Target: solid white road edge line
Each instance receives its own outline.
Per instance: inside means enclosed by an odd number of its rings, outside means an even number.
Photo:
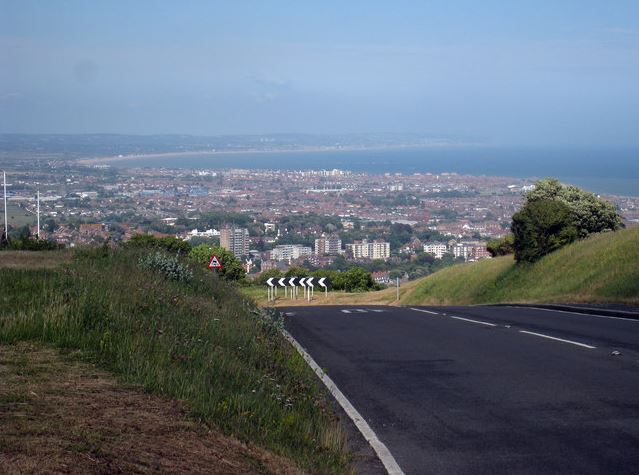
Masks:
[[[332,380],[324,372],[313,359],[295,339],[292,335],[285,330],[283,330],[284,337],[293,345],[335,398],[356,426],[365,439],[367,440],[385,467],[389,475],[404,475],[404,473],[389,450],[384,443],[380,441],[376,434],[361,415],[344,395]]]
[[[435,315],[439,315],[439,313],[423,309],[415,308],[411,308],[411,310]]]
[[[623,320],[634,323],[639,323],[639,320],[634,319],[625,317],[620,317],[600,315],[580,312],[570,311],[565,310],[551,309],[539,307],[519,307],[515,305],[510,306],[510,308],[521,308],[525,309],[528,308],[550,312],[554,312],[565,313],[575,315],[586,316],[598,318]]]
[[[479,324],[495,327],[498,325],[492,323],[474,320],[466,318],[455,316],[450,316],[450,318],[474,323]]]
[[[562,342],[571,344],[590,349],[596,349],[596,347],[582,343],[569,340],[562,339],[555,337],[538,333],[523,330],[518,331],[521,333],[528,334],[536,336]]]

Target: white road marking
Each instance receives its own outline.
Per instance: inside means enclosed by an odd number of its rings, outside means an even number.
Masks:
[[[563,339],[551,336],[524,330],[520,330],[519,332],[521,333],[528,334],[536,336],[562,342],[571,344],[590,349],[595,349],[596,347],[582,343]]]
[[[373,309],[370,311],[377,313],[382,313],[385,311],[381,309]]]
[[[368,311],[364,309],[356,309],[355,311],[359,313],[367,313]]]
[[[389,475],[404,475],[404,473],[389,450],[383,442],[381,442],[375,433],[366,421],[339,389],[336,385],[324,372],[313,359],[294,338],[291,334],[283,330],[284,337],[294,346],[335,398],[374,450],[386,469]]]
[[[455,316],[450,316],[450,318],[474,323],[489,326],[496,327],[497,325],[492,323],[474,320],[466,318]]]
[[[439,313],[423,309],[415,308],[411,308],[411,310],[435,315],[439,315]]]
[[[349,310],[342,309],[341,312],[344,313],[349,314],[352,312]]]
[[[521,307],[512,305],[514,306],[508,306],[511,308],[515,308],[524,309],[528,308],[550,312],[555,312],[571,314],[576,315],[593,317],[597,318],[612,319],[622,320],[634,323],[639,323],[639,320],[626,317],[622,317],[608,316],[586,313],[563,310],[551,309],[539,307]]]

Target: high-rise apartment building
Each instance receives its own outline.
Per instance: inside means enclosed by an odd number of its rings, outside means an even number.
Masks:
[[[371,242],[364,240],[360,242],[358,241],[352,244],[347,244],[347,250],[354,259],[388,259],[390,256],[390,244],[384,241],[378,240]]]
[[[220,246],[230,251],[237,257],[246,256],[249,254],[249,234],[248,229],[244,228],[231,227],[227,227],[220,230]]]
[[[336,255],[342,253],[342,242],[339,236],[335,235],[322,235],[322,237],[315,240],[314,253],[319,256],[326,255]]]

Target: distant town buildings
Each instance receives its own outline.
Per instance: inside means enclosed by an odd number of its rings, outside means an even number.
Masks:
[[[423,249],[425,253],[432,254],[435,258],[440,259],[448,252],[448,247],[445,243],[439,242],[433,242],[424,244]]]
[[[247,228],[227,227],[220,230],[220,246],[230,251],[237,257],[246,256],[249,254],[249,233]]]
[[[319,256],[328,255],[336,255],[342,253],[342,242],[341,238],[337,235],[321,235],[323,236],[315,240],[314,251],[315,255]]]
[[[270,259],[277,261],[291,261],[299,258],[305,256],[312,256],[312,250],[310,247],[306,246],[291,244],[287,245],[277,245],[274,249],[270,251]]]
[[[347,252],[354,259],[388,259],[390,256],[390,243],[381,240],[377,240],[370,242],[366,240],[356,241],[354,243],[346,245]]]

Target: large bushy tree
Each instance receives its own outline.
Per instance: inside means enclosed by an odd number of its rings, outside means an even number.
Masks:
[[[573,221],[573,217],[570,208],[563,202],[553,200],[542,199],[527,202],[518,212],[513,215],[512,230],[514,237],[514,250],[516,262],[533,262],[547,254],[577,239],[578,233]]]
[[[551,178],[546,178],[535,183],[535,188],[526,194],[526,203],[549,200],[562,202],[568,206],[575,227],[580,238],[584,238],[590,234],[605,231],[613,231],[619,229],[622,225],[622,221],[613,204],[598,197],[593,193],[585,191],[573,185],[562,185],[558,180]]]

